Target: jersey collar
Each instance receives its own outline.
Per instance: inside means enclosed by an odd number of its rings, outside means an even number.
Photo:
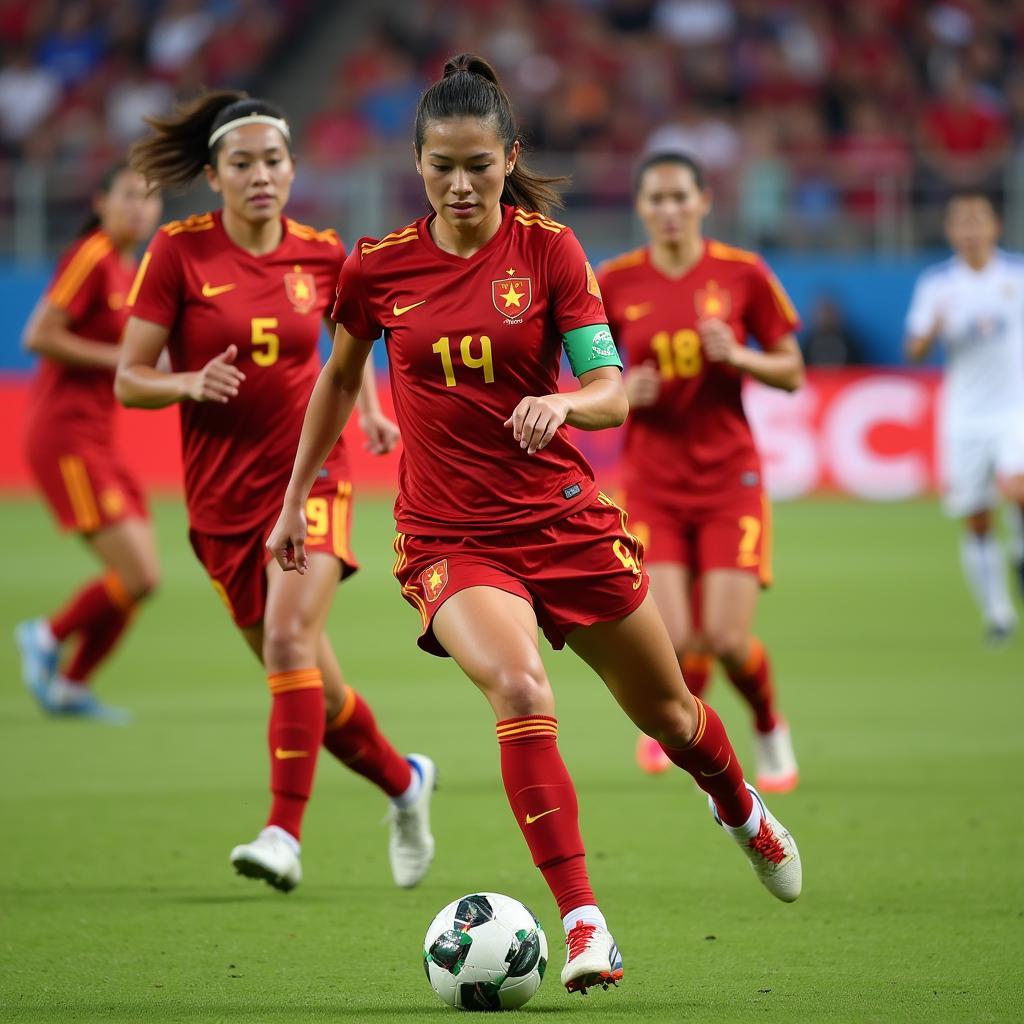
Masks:
[[[501,245],[510,233],[515,211],[514,207],[501,204],[502,214],[502,221],[499,228],[483,247],[470,257],[461,257],[439,248],[430,234],[429,225],[436,217],[436,213],[432,213],[417,222],[419,238],[424,247],[435,257],[458,266],[468,267],[483,259]]]

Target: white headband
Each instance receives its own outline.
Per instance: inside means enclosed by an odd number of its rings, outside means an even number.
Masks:
[[[208,142],[208,148],[212,149],[216,142],[228,132],[238,127],[250,124],[264,124],[277,128],[281,133],[286,141],[290,142],[290,131],[286,120],[269,115],[259,114],[250,114],[233,119],[215,130],[210,136]]]

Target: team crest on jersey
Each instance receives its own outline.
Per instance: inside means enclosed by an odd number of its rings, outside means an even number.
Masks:
[[[427,568],[419,575],[426,597],[429,602],[435,602],[447,585],[448,579],[448,572],[447,559],[443,559]]]
[[[315,307],[317,299],[315,279],[312,274],[301,272],[297,267],[294,272],[287,273],[284,277],[284,282],[286,293],[296,312],[303,314],[309,313]]]
[[[704,289],[697,290],[695,294],[695,303],[697,315],[703,317],[726,319],[731,311],[731,297],[728,291],[723,291],[715,281],[711,280]]]
[[[497,311],[508,320],[519,321],[532,303],[532,286],[530,278],[510,276],[504,279],[492,282],[492,302]]]

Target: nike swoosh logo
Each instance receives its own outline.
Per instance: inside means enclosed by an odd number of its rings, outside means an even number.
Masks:
[[[630,321],[635,321],[645,316],[650,313],[653,307],[652,303],[644,303],[642,304],[626,306],[624,312],[625,318]]]
[[[220,286],[211,286],[208,282],[204,282],[202,289],[202,293],[204,297],[214,297],[235,288],[236,284],[233,283]]]
[[[560,807],[556,807],[543,812],[535,816],[528,813],[525,819],[525,823],[528,825],[550,814],[560,810]]]
[[[415,308],[424,304],[428,300],[422,300],[407,306],[401,307],[396,302],[393,306],[393,315],[397,317],[402,315],[410,310]]]
[[[305,750],[289,750],[277,747],[274,752],[275,759],[282,760],[309,757],[309,752]]]
[[[728,769],[731,763],[731,754],[725,766],[720,770],[715,772],[709,773],[700,770],[700,774],[702,777],[709,778],[714,777],[721,774]]]

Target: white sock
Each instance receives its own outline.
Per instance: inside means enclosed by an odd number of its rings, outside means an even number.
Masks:
[[[392,804],[400,809],[404,809],[413,804],[419,795],[423,783],[421,770],[415,760],[407,759],[411,769],[411,780],[409,786],[403,793],[391,798]]]
[[[961,539],[961,562],[967,581],[986,623],[991,626],[1007,627],[1013,625],[1016,619],[1008,589],[1005,563],[1002,548],[994,534],[990,533],[980,536],[966,532]]]
[[[300,852],[300,844],[298,840],[288,832],[279,826],[273,825],[265,827],[259,835],[275,835],[284,841],[293,851],[297,856]]]
[[[751,813],[746,822],[739,826],[731,826],[722,821],[723,828],[739,842],[745,842],[758,834],[763,816],[761,804],[758,799],[751,794],[753,804]]]
[[[59,643],[53,634],[49,623],[45,618],[37,619],[35,626],[36,638],[38,644],[49,652],[51,652],[59,646]]]
[[[599,926],[607,930],[606,920],[597,905],[585,905],[571,911],[563,917],[563,927],[567,934],[575,925],[581,921]]]

